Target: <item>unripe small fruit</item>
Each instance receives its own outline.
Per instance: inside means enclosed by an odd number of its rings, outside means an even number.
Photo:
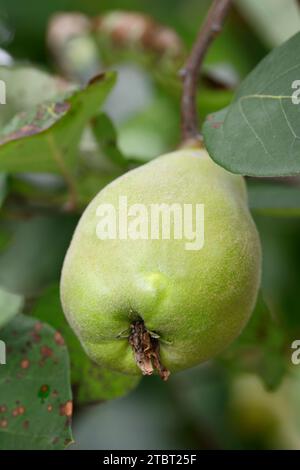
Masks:
[[[117,179],[100,191],[85,210],[77,227],[63,266],[61,282],[61,299],[66,316],[89,356],[101,365],[128,374],[141,374],[136,362],[139,357],[138,348],[144,348],[149,363],[139,364],[144,374],[151,373],[154,366],[163,378],[167,378],[166,368],[174,372],[196,365],[216,355],[237,337],[249,318],[255,304],[260,280],[261,250],[257,231],[248,209],[246,190],[243,177],[231,174],[213,162],[205,150],[184,149],[160,157],[143,166],[129,172]],[[152,204],[204,204],[204,246],[198,250],[186,250],[186,239],[156,240],[109,239],[101,240],[95,235],[99,219],[95,213],[100,204],[112,204],[118,210],[120,196],[127,197],[128,206],[139,203],[148,207]],[[147,355],[147,340],[152,351]]]

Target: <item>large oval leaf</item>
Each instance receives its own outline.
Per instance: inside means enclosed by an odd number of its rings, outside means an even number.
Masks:
[[[293,104],[292,93],[297,90],[292,87],[295,81],[300,79],[300,32],[282,45],[271,52],[250,74],[242,84],[233,102],[229,107],[209,116],[203,126],[203,132],[206,146],[212,158],[219,164],[234,173],[256,176],[271,176],[292,175],[300,172],[300,104]]]

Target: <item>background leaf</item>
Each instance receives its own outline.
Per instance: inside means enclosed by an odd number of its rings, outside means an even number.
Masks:
[[[61,336],[50,327],[24,315],[19,315],[1,331],[1,339],[5,342],[7,349],[6,365],[0,366],[0,436],[1,450],[52,449],[62,449],[72,441],[70,425],[72,410],[71,392],[69,382],[69,361],[66,347]]]
[[[1,207],[4,200],[6,196],[7,192],[7,177],[4,173],[0,173],[0,207]]]
[[[0,229],[0,233],[4,231],[9,240],[6,244],[5,250],[0,253],[0,284],[9,290],[13,292],[30,296],[37,294],[42,289],[50,283],[59,279],[62,262],[76,224],[78,219],[76,216],[56,215],[43,215],[45,216],[22,217],[18,220],[14,220],[8,219],[1,222]]]
[[[29,112],[18,115],[0,132],[0,170],[8,171],[12,173],[25,171],[36,172],[52,172],[65,174],[69,167],[73,167],[76,159],[79,142],[84,127],[92,116],[97,112],[114,84],[116,77],[112,71],[98,77],[84,89],[76,92],[64,100],[58,102],[38,105]]]
[[[0,79],[6,83],[6,105],[1,107],[0,122],[1,127],[12,118],[16,114],[21,111],[26,111],[32,108],[42,102],[49,100],[55,101],[56,98],[60,97],[68,91],[74,89],[75,85],[70,83],[63,79],[49,74],[35,67],[26,65],[8,67],[0,66]]]
[[[203,129],[206,146],[212,158],[223,167],[235,173],[256,176],[279,176],[296,174],[300,172],[300,162],[299,158],[300,146],[300,136],[298,130],[300,123],[300,105],[293,103],[291,98],[293,93],[292,84],[295,80],[299,79],[300,67],[299,57],[300,53],[300,32],[279,47],[275,48],[245,79],[232,103],[226,110],[222,110],[209,116],[204,124]]]
[[[268,46],[274,47],[280,44],[294,34],[299,31],[299,15],[297,2],[293,0],[288,0],[287,2],[283,2],[280,0],[265,0],[262,2],[259,0],[235,0],[235,3],[252,26],[253,28]],[[269,20],[272,15],[272,21]],[[277,27],[279,23],[281,27]]]
[[[257,301],[256,306],[247,326],[240,336],[225,352],[222,356],[221,360],[235,373],[246,372],[251,372],[259,375],[267,388],[274,389],[279,385],[288,368],[288,364],[285,353],[286,345],[286,341],[285,333],[277,319],[273,319],[260,291]]]
[[[23,304],[23,298],[16,294],[11,293],[5,290],[0,287],[0,329],[13,318],[16,314],[20,312]]]
[[[124,168],[128,168],[129,161],[122,153],[118,146],[117,135],[116,131],[113,124],[111,120],[105,113],[100,113],[94,117],[92,121],[92,127],[93,133],[98,144],[103,153],[118,167]]]
[[[252,211],[256,213],[268,216],[283,217],[300,217],[300,188],[296,184],[285,182],[279,183],[272,182],[248,181],[247,187],[248,191],[249,205]]]

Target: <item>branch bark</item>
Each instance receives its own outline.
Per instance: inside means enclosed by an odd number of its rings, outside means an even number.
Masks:
[[[199,125],[197,113],[197,104],[196,104],[198,80],[200,69],[208,47],[221,30],[222,26],[230,7],[231,0],[214,0],[209,10],[206,18],[203,24],[190,54],[184,67],[181,72],[183,84],[183,90],[181,104],[182,145],[191,144],[201,144],[202,138],[199,129]]]

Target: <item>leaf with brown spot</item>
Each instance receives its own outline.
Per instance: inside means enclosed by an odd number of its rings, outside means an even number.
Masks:
[[[70,423],[72,412],[72,400],[69,379],[70,372],[68,352],[66,347],[55,342],[55,331],[48,325],[37,321],[30,316],[18,315],[1,330],[1,337],[14,353],[7,353],[7,364],[0,368],[0,450],[7,450],[31,449],[35,450],[44,449],[63,449],[65,440],[72,439]],[[42,368],[38,367],[41,356],[41,344],[33,343],[25,360],[30,363],[30,367],[19,367],[24,359],[22,351],[28,341],[32,340],[32,332],[38,332],[41,337],[42,343],[47,350],[47,357]],[[58,361],[57,365],[52,359],[52,353],[49,357],[50,350]],[[65,414],[61,415],[61,404],[65,405]],[[57,390],[57,395],[50,394],[50,390]],[[66,426],[66,416],[69,420]]]
[[[53,75],[27,64],[15,65],[11,67],[0,66],[0,79],[10,86],[6,86],[6,105],[1,107],[0,120],[0,126],[1,128],[13,118],[19,112],[29,110],[38,104],[45,101],[56,101],[57,97],[67,93],[75,88],[75,84]]]
[[[63,102],[61,103],[42,103],[38,105],[34,109],[27,113],[23,112],[16,115],[12,121],[2,130],[0,137],[0,146],[8,142],[37,134],[49,128],[65,115],[70,108],[70,103]]]
[[[7,171],[11,173],[25,172],[51,172],[64,175],[69,169],[73,169],[78,155],[78,148],[83,130],[89,121],[98,111],[115,83],[116,77],[115,72],[107,72],[102,79],[92,82],[82,89],[70,92],[68,97],[52,102],[41,103],[26,111],[14,117],[0,132],[0,171]]]

